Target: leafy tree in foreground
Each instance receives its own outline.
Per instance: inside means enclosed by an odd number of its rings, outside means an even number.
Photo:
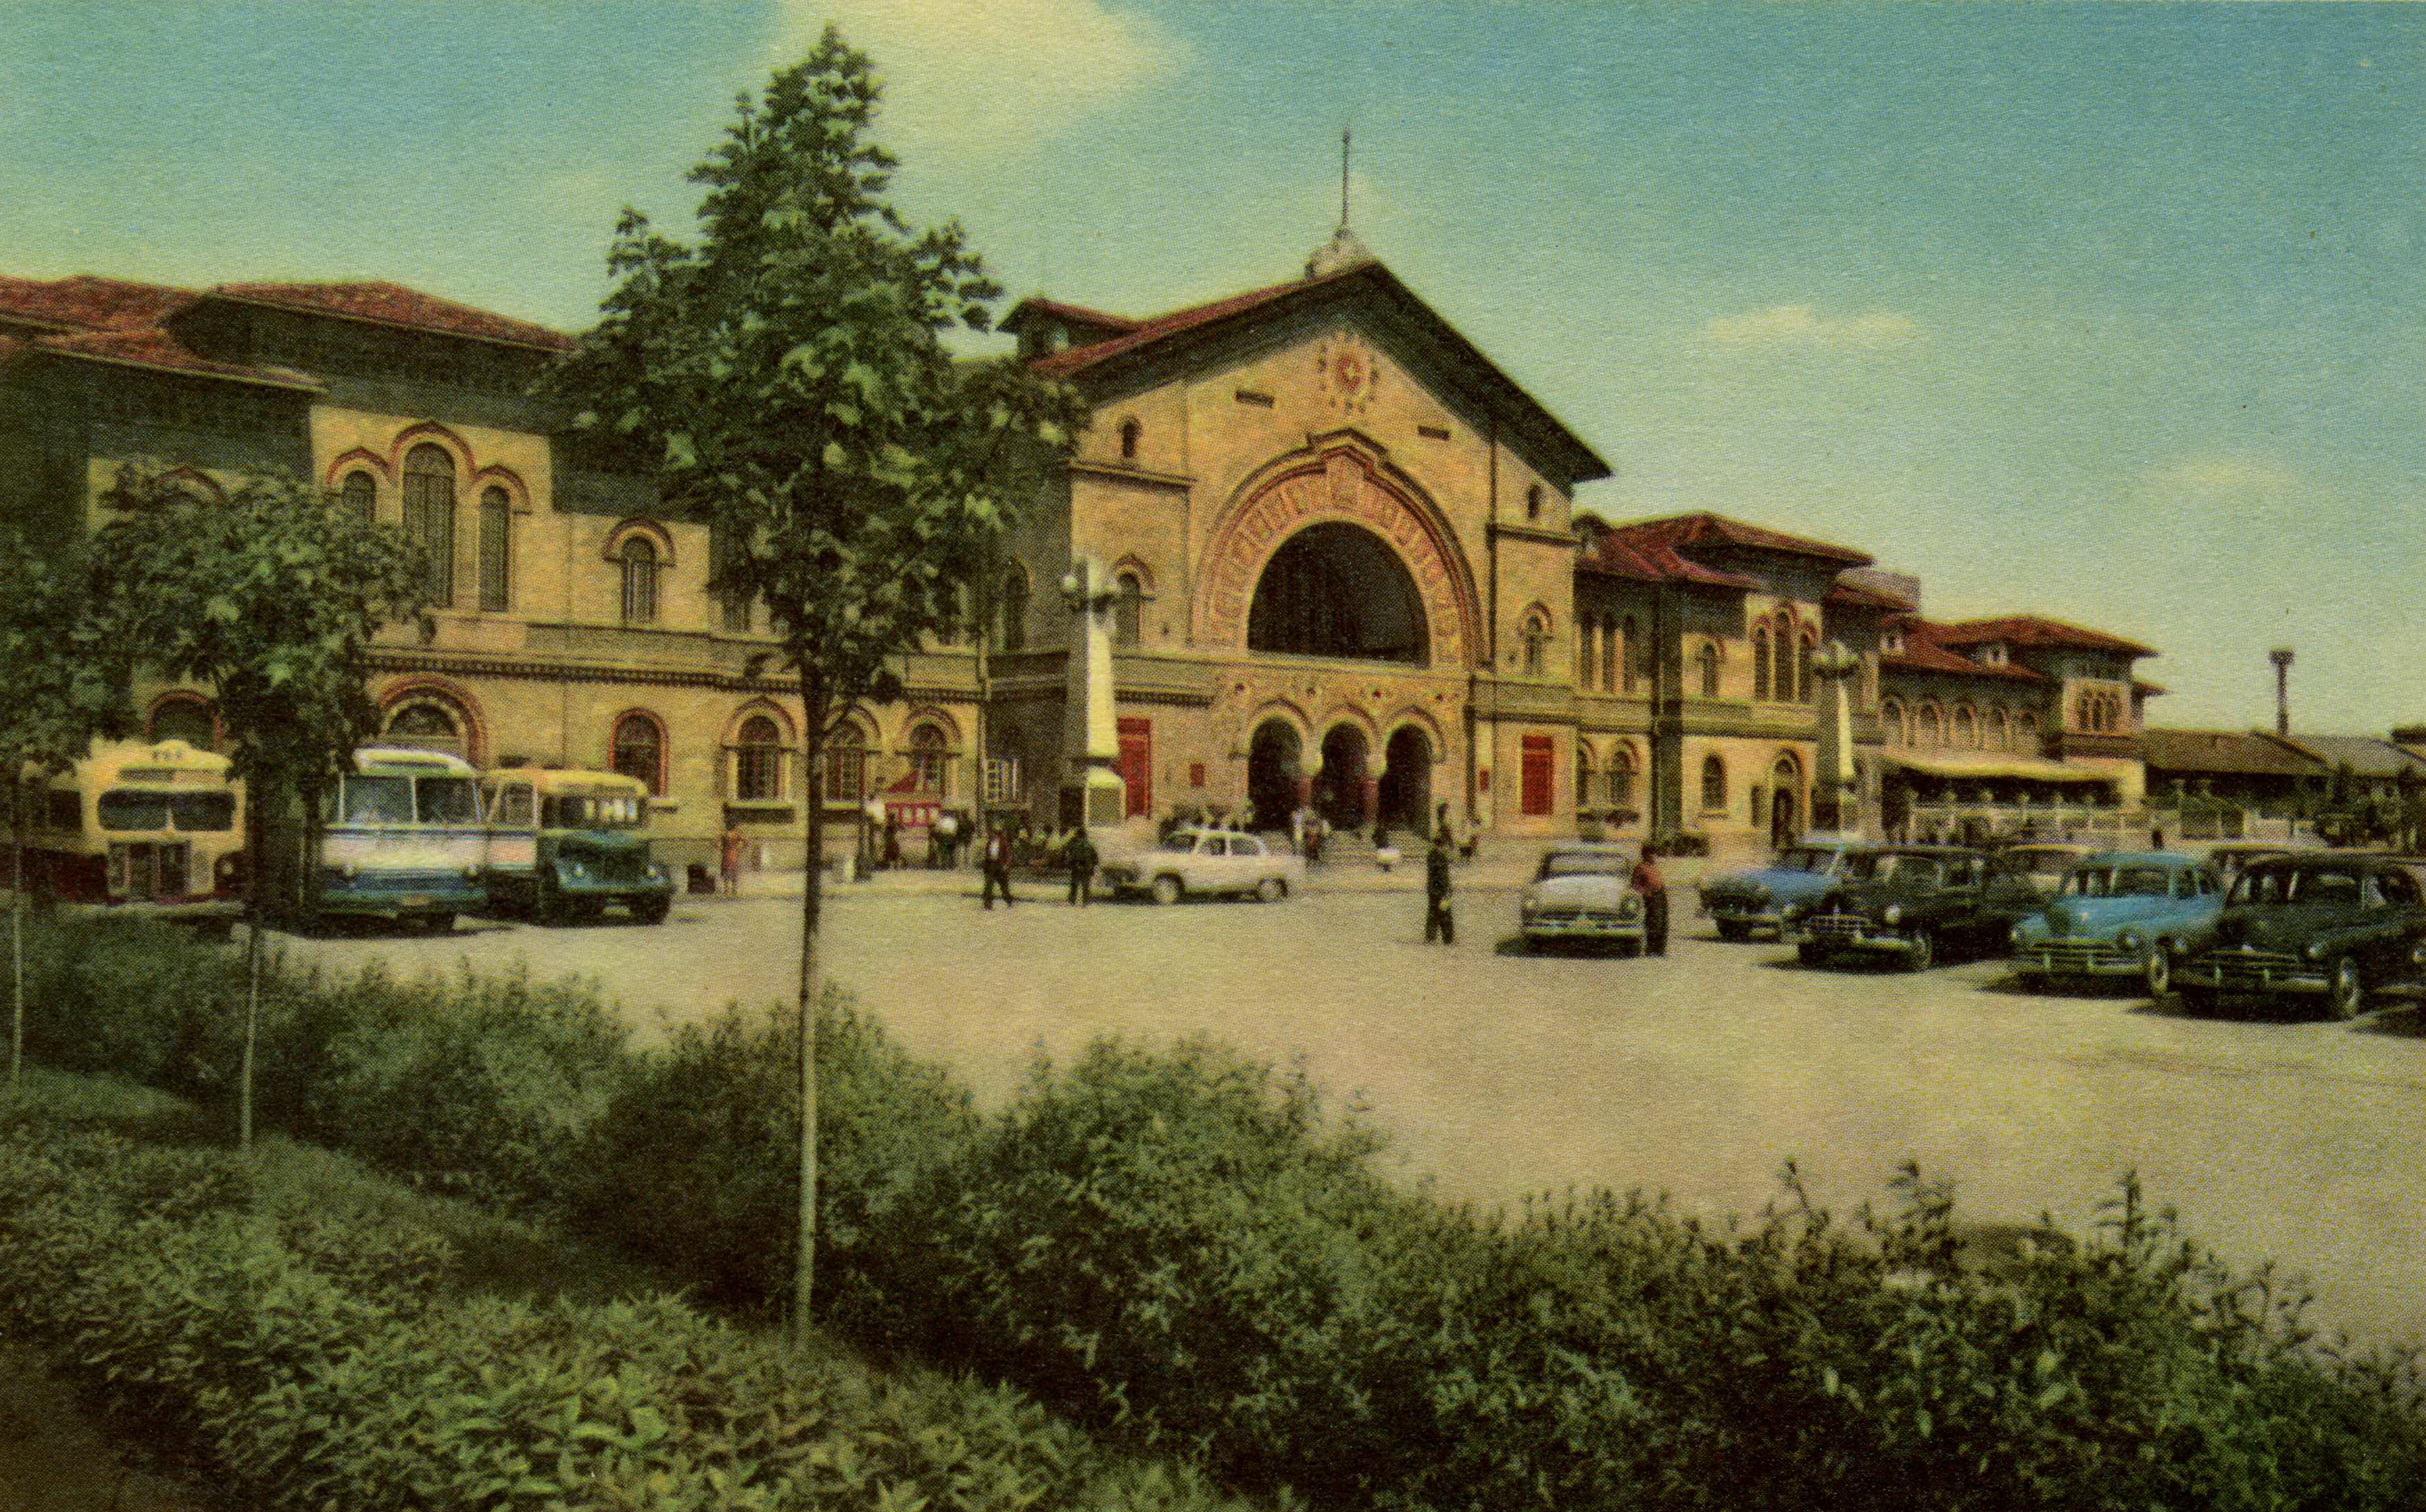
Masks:
[[[270,870],[263,844],[266,816],[290,804],[305,816],[304,872],[311,864],[308,836],[318,795],[376,727],[377,712],[366,692],[367,650],[380,625],[421,610],[421,576],[416,554],[393,528],[365,523],[299,481],[278,476],[248,480],[224,501],[199,497],[183,478],[153,463],[129,463],[119,472],[106,499],[121,513],[100,531],[95,555],[107,621],[121,643],[156,675],[207,688],[230,736],[233,774],[247,783],[247,1002],[238,1096],[238,1144],[249,1149],[251,1137],[253,1062],[261,997],[261,938]]]
[[[122,734],[127,721],[127,657],[89,614],[84,563],[72,557],[40,553],[20,539],[0,537],[0,783],[6,784],[10,861],[10,1013],[8,1085],[13,1092],[22,1080],[24,1013],[23,950],[24,913],[27,892],[24,853],[29,804],[40,799],[40,780],[66,770],[87,755],[95,736]]]
[[[983,331],[998,290],[955,224],[917,233],[883,200],[897,160],[865,137],[881,91],[867,60],[830,28],[807,60],[777,72],[690,177],[706,187],[695,244],[656,235],[639,214],[626,210],[608,254],[614,284],[599,324],[559,371],[558,391],[580,409],[574,425],[624,465],[653,473],[668,507],[708,522],[720,546],[710,588],[728,603],[761,603],[803,705],[805,882],[798,997],[802,1108],[795,1327],[807,1328],[813,1278],[816,1194],[814,1054],[822,817],[817,795],[827,737],[853,702],[898,696],[892,664],[930,636],[959,629],[956,599],[1040,459],[1054,454],[1084,418],[1077,397],[1010,362],[955,362],[942,337],[952,327]]]

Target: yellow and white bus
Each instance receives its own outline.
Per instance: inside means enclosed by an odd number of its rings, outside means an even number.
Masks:
[[[312,917],[350,916],[419,923],[441,934],[452,929],[457,914],[477,909],[485,900],[482,879],[486,843],[477,768],[448,752],[403,747],[364,747],[354,751],[351,768],[324,796],[315,862],[310,870],[304,909]]]
[[[97,742],[89,757],[63,774],[28,779],[34,794],[25,832],[25,878],[31,895],[67,905],[156,916],[225,932],[242,911],[244,877],[244,801],[242,784],[231,779],[229,759],[173,739],[155,742]]]

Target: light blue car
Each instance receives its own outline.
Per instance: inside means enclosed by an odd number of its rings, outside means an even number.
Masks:
[[[1844,874],[1846,857],[1876,849],[1875,844],[1856,839],[1812,837],[1781,850],[1766,867],[1725,875],[1699,887],[1702,914],[1712,919],[1722,941],[1744,941],[1757,930],[1771,930],[1781,941],[1790,938],[1796,924]]]
[[[2224,901],[2221,883],[2198,858],[2171,852],[2103,852],[2086,857],[2066,872],[2059,891],[2040,912],[2018,921],[2011,935],[2015,973],[2027,986],[2043,987],[2052,982],[2137,977],[2152,996],[2161,998],[2170,990],[2173,958],[2203,949],[2211,941]]]

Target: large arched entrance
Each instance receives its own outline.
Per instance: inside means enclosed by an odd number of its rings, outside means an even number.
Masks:
[[[1385,762],[1379,791],[1381,821],[1392,828],[1412,830],[1420,835],[1431,833],[1431,770],[1433,759],[1430,740],[1422,730],[1413,724],[1402,726],[1391,734],[1385,746]]]
[[[1430,647],[1424,606],[1413,577],[1398,553],[1375,532],[1351,523],[1331,521],[1307,526],[1282,544],[1258,577],[1249,615],[1248,646],[1251,651],[1329,657],[1427,664]]]
[[[1253,813],[1253,822],[1257,828],[1271,828],[1285,826],[1301,802],[1300,776],[1303,750],[1297,730],[1285,718],[1271,718],[1256,728],[1249,745],[1248,798]]]
[[[1771,772],[1771,841],[1772,848],[1783,848],[1796,838],[1801,826],[1800,804],[1800,769],[1790,757],[1780,756]]]
[[[1344,722],[1333,727],[1322,739],[1322,767],[1315,781],[1314,805],[1334,828],[1360,829],[1370,820],[1367,774],[1369,748],[1365,732],[1353,724]]]

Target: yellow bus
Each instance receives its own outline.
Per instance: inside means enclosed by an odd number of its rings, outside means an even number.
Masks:
[[[526,914],[546,925],[593,920],[607,907],[623,907],[639,924],[659,924],[667,917],[674,889],[666,868],[652,861],[646,834],[647,787],[630,776],[611,772],[523,767],[490,771],[482,779],[490,838],[485,878],[493,910]]]
[[[28,780],[34,791],[26,832],[25,877],[30,893],[73,907],[103,909],[186,922],[224,935],[242,911],[244,877],[244,805],[242,785],[230,778],[228,758],[171,739],[155,742],[97,742],[89,757],[63,774]]]

